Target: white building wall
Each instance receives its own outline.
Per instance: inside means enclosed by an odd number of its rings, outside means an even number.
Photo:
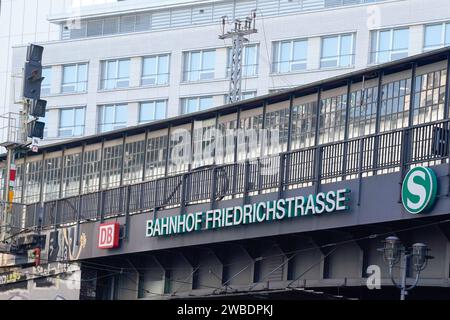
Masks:
[[[41,42],[45,46],[44,65],[53,65],[53,94],[45,99],[49,101],[48,142],[59,140],[57,133],[60,107],[87,106],[85,135],[95,134],[97,129],[97,110],[99,105],[114,103],[128,103],[127,126],[137,125],[139,118],[139,102],[158,99],[168,99],[167,117],[172,117],[180,114],[180,98],[213,94],[216,107],[224,102],[223,97],[230,87],[225,73],[227,51],[225,47],[231,45],[231,42],[217,39],[222,27],[218,24],[157,31],[125,34],[72,40]],[[424,25],[433,22],[450,20],[449,10],[450,4],[447,0],[394,0],[375,4],[360,5],[272,17],[265,17],[259,13],[257,20],[258,33],[250,36],[250,42],[259,44],[258,76],[244,79],[242,85],[244,91],[257,91],[257,95],[267,94],[271,90],[296,86],[331,77],[366,67],[369,63],[370,31],[401,26],[409,26],[409,55],[423,52]],[[295,38],[308,38],[308,70],[289,74],[271,74],[272,49],[274,41]],[[355,63],[352,67],[328,69],[320,69],[321,37],[340,33],[355,33]],[[216,48],[215,79],[190,83],[182,83],[183,52],[191,50]],[[100,69],[100,60],[126,57],[131,59],[130,88],[105,91],[99,89]],[[170,52],[170,73],[168,85],[151,87],[140,87],[142,56]],[[61,65],[76,62],[89,62],[88,92],[79,94],[60,94]],[[18,72],[22,66],[25,53],[25,46],[18,46],[14,49],[13,66],[14,72]],[[59,37],[49,31],[49,40]],[[93,8],[101,16],[100,7]],[[141,6],[142,2],[134,1]]]

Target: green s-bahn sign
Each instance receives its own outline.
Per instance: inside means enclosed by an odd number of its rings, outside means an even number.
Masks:
[[[437,179],[433,170],[425,167],[415,167],[409,171],[404,179],[402,186],[402,201],[403,205],[408,212],[412,214],[420,214],[430,209],[433,205],[436,199],[437,189]]]

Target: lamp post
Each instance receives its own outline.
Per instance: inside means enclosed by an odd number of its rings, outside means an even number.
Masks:
[[[404,300],[409,291],[416,287],[419,280],[420,272],[424,270],[428,264],[428,260],[434,258],[426,254],[429,250],[426,244],[418,243],[413,244],[411,248],[405,248],[401,243],[399,237],[392,236],[385,239],[384,243],[384,247],[379,250],[383,252],[384,260],[388,263],[389,269],[389,274],[392,282],[397,288],[401,290],[401,300]],[[409,286],[406,285],[407,269],[412,261],[412,266],[416,274],[415,279],[413,284]],[[401,261],[404,268],[401,268],[401,283],[399,284],[395,281],[393,273],[393,267]]]

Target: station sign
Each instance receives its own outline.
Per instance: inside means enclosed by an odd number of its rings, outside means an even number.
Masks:
[[[120,247],[119,246],[119,245],[120,223],[105,223],[100,225],[99,229],[98,242],[98,248],[101,249],[112,249]]]
[[[201,231],[218,229],[242,225],[254,224],[284,220],[291,218],[319,215],[345,211],[349,209],[348,205],[350,189],[341,189],[335,191],[321,192],[314,195],[294,197],[238,206],[179,215],[148,220],[146,226],[146,237],[155,237],[189,233],[195,231]]]
[[[428,211],[435,203],[437,196],[437,180],[435,172],[431,168],[419,166],[411,169],[404,178],[402,186],[402,203],[407,212],[414,214],[419,214]]]

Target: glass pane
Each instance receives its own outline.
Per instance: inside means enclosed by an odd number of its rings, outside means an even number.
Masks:
[[[103,114],[102,119],[103,117],[103,123],[113,123],[114,121],[114,106],[104,106],[103,109]]]
[[[129,69],[130,61],[128,60],[123,60],[119,61],[119,68],[118,77],[121,78],[128,78],[129,76]]]
[[[200,110],[203,110],[208,109],[212,107],[212,99],[211,97],[208,97],[204,98],[200,98]]]
[[[146,58],[144,59],[143,68],[143,76],[152,75],[156,74],[157,68],[156,59],[158,58],[154,57],[149,57],[151,58]]]
[[[61,110],[60,125],[60,127],[68,127],[73,126],[74,120],[74,109],[68,109],[64,110]]]
[[[107,64],[106,74],[106,79],[114,79],[116,78],[117,70],[117,61],[109,61],[105,63]]]
[[[398,30],[394,30],[393,43],[393,49],[408,49],[409,39],[409,30],[407,29],[402,29]]]
[[[191,71],[196,70],[194,71],[200,70],[200,53],[198,52],[193,52],[191,53],[190,62],[190,67],[189,71]]]
[[[142,122],[146,121],[150,121],[154,119],[154,103],[152,102],[148,103],[143,103],[141,104],[140,117],[140,121]]]
[[[329,38],[324,38],[322,42],[322,57],[332,57],[337,56],[338,44],[338,37],[333,37]]]
[[[75,125],[78,126],[84,126],[85,118],[85,109],[83,108],[77,108],[75,111]]]
[[[215,67],[215,51],[205,51],[203,54],[202,68],[203,70],[210,69],[214,69]]]
[[[381,31],[379,34],[379,38],[378,51],[389,51],[390,49],[390,44],[391,32],[390,30],[388,31]]]
[[[281,62],[291,61],[290,60],[291,56],[290,55],[291,46],[291,42],[282,42],[281,44],[280,61]]]
[[[449,45],[450,43],[450,24],[448,23],[446,24],[445,37],[445,45]]]
[[[77,81],[77,69],[76,65],[71,65],[73,66],[64,66],[63,73],[63,84],[72,83],[78,82]]]
[[[87,80],[87,64],[82,64],[78,65],[78,82],[86,82]]]
[[[341,50],[340,54],[343,55],[349,55],[353,53],[352,40],[352,35],[341,36],[341,46],[340,50]]]
[[[166,116],[166,101],[158,101],[156,104],[156,106],[155,119],[159,120],[160,119],[164,119]]]
[[[51,84],[51,67],[46,67],[42,69],[42,77],[46,78],[42,81],[42,86],[50,86]]]
[[[127,105],[117,105],[116,107],[115,122],[118,123],[126,123],[127,121]]]
[[[197,100],[197,98],[190,98],[192,99],[188,99],[187,102],[188,106],[187,107],[187,112],[189,113],[197,111],[198,98]]]
[[[296,41],[294,42],[293,53],[293,60],[306,60],[307,58],[307,41]]]
[[[254,46],[249,46],[245,47],[244,61],[244,65],[251,65],[256,64],[256,45],[252,45]]]
[[[437,25],[427,26],[425,30],[425,47],[432,47],[441,45],[442,25],[438,24],[440,25]]]
[[[169,71],[169,57],[168,55],[164,55],[159,57],[158,70],[158,74],[167,74]]]

